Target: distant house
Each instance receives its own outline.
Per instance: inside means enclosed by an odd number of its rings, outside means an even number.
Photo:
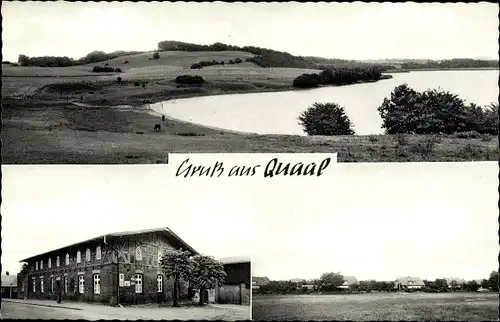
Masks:
[[[447,286],[448,284],[448,289],[461,289],[466,282],[465,279],[455,278],[446,278]]]
[[[293,278],[289,280],[291,282],[296,284],[296,288],[299,289],[302,285],[303,284],[306,282],[305,279],[297,278]]]
[[[7,271],[5,275],[1,275],[1,298],[17,298],[17,285],[18,283],[17,278],[17,274],[15,275],[10,275]]]
[[[352,286],[353,285],[358,283],[358,281],[356,277],[352,276],[344,276],[344,281],[342,285],[338,286],[339,289],[347,290],[351,288]]]
[[[395,282],[395,288],[399,290],[422,289],[425,285],[425,284],[421,278],[417,277],[412,277],[408,276],[406,277],[398,277]]]
[[[262,286],[266,285],[270,283],[270,279],[267,277],[252,277],[252,289],[258,289]]]

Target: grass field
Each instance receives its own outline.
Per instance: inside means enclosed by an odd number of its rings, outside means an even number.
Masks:
[[[160,60],[151,60],[152,52],[114,58],[106,62],[81,66],[55,68],[2,66],[3,76],[2,154],[4,164],[44,163],[49,164],[80,163],[84,164],[161,163],[168,152],[338,152],[338,162],[483,161],[498,161],[498,136],[487,136],[460,138],[454,135],[432,136],[417,135],[399,136],[388,135],[368,136],[309,137],[278,135],[250,135],[209,128],[176,120],[170,119],[163,124],[161,132],[153,132],[153,125],[159,122],[159,117],[142,108],[146,103],[198,96],[292,90],[292,80],[299,75],[318,71],[292,68],[262,68],[246,62],[240,64],[211,66],[198,70],[190,70],[189,65],[202,60],[217,60],[244,59],[254,55],[242,52],[160,52]],[[185,74],[202,76],[207,82],[201,87],[180,86],[174,82],[175,77]],[[123,73],[91,73],[92,66],[105,64],[122,69]],[[117,109],[119,105],[133,106],[133,109]],[[124,80],[120,83],[116,81],[118,75]],[[73,105],[73,101],[82,105]]]
[[[382,293],[334,295],[252,295],[252,319],[257,320],[350,320],[354,321],[367,320],[383,320],[396,321],[400,320],[423,321],[498,321],[499,294],[491,294],[465,293],[458,292],[452,293],[401,293]]]

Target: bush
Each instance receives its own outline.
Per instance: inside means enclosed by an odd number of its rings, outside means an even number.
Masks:
[[[230,59],[229,64],[234,64],[234,62],[235,61],[231,60]]]
[[[456,95],[441,89],[431,89],[421,93],[414,90],[405,84],[396,87],[392,93],[390,99],[386,97],[378,110],[383,121],[383,126],[388,134],[404,133],[427,134],[438,134],[443,133],[448,134],[464,132],[476,132],[482,134],[491,134],[498,135],[498,104],[494,103],[485,109],[472,103],[467,105]]]
[[[203,78],[200,76],[183,75],[176,77],[175,82],[178,83],[182,84],[199,85],[203,84],[205,82]]]
[[[299,88],[313,88],[317,87],[321,84],[320,77],[316,74],[303,74],[295,78],[293,82],[293,86]]]
[[[146,86],[145,82],[144,84],[143,82],[142,87],[145,88]]]
[[[308,135],[351,135],[355,133],[353,127],[353,125],[345,113],[344,108],[335,103],[314,103],[312,107],[310,107],[299,116],[299,123]]]
[[[122,77],[117,77],[117,82],[120,83],[122,82]]]
[[[94,66],[92,70],[92,72],[121,72],[121,70],[119,69],[115,69],[111,67],[107,66]]]
[[[240,58],[236,58],[234,61],[235,64],[239,64],[243,62]]]
[[[155,52],[153,55],[153,59],[158,60],[156,59],[160,59],[160,56],[158,52]]]
[[[134,82],[134,86],[139,87],[140,85],[140,83],[138,82]]]
[[[198,63],[193,63],[195,64],[192,64],[190,68],[193,69],[201,69],[203,66]]]

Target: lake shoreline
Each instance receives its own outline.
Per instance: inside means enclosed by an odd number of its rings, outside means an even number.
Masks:
[[[159,115],[145,109],[144,105],[177,99],[224,95],[292,91],[310,91],[294,89],[291,85],[293,78],[277,77],[269,79],[245,79],[236,81],[223,78],[216,79],[208,77],[207,83],[199,88],[178,86],[172,79],[154,80],[142,79],[147,87],[135,86],[133,81],[116,82],[111,80],[87,83],[82,83],[96,93],[92,95],[81,94],[73,90],[63,92],[64,87],[48,84],[41,87],[35,83],[8,84],[13,78],[4,79],[4,85],[13,87],[15,95],[5,95],[3,99],[3,109],[2,151],[4,164],[138,164],[163,163],[168,152],[189,153],[331,153],[338,152],[338,162],[444,162],[467,161],[498,161],[498,137],[459,138],[453,135],[444,136],[408,135],[403,143],[397,135],[368,135],[321,137],[290,135],[265,135],[242,133],[183,121],[171,116],[163,123]],[[153,132],[153,124],[162,123],[161,132]],[[75,106],[72,101],[95,106],[93,107]],[[129,105],[133,108],[112,108],[120,105]]]

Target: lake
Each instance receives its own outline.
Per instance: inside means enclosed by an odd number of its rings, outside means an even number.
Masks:
[[[392,73],[393,78],[377,82],[334,87],[326,87],[315,89],[278,92],[220,95],[173,100],[150,105],[157,112],[173,118],[208,126],[237,131],[264,134],[282,134],[305,135],[297,119],[300,114],[315,102],[336,102],[345,107],[347,114],[355,126],[356,135],[383,134],[382,121],[377,110],[385,97],[389,97],[396,86],[406,83],[415,90],[422,91],[428,89],[441,88],[457,94],[468,102],[473,102],[482,106],[498,101],[499,90],[498,86],[499,70],[468,70],[466,71],[418,71],[407,73]]]

